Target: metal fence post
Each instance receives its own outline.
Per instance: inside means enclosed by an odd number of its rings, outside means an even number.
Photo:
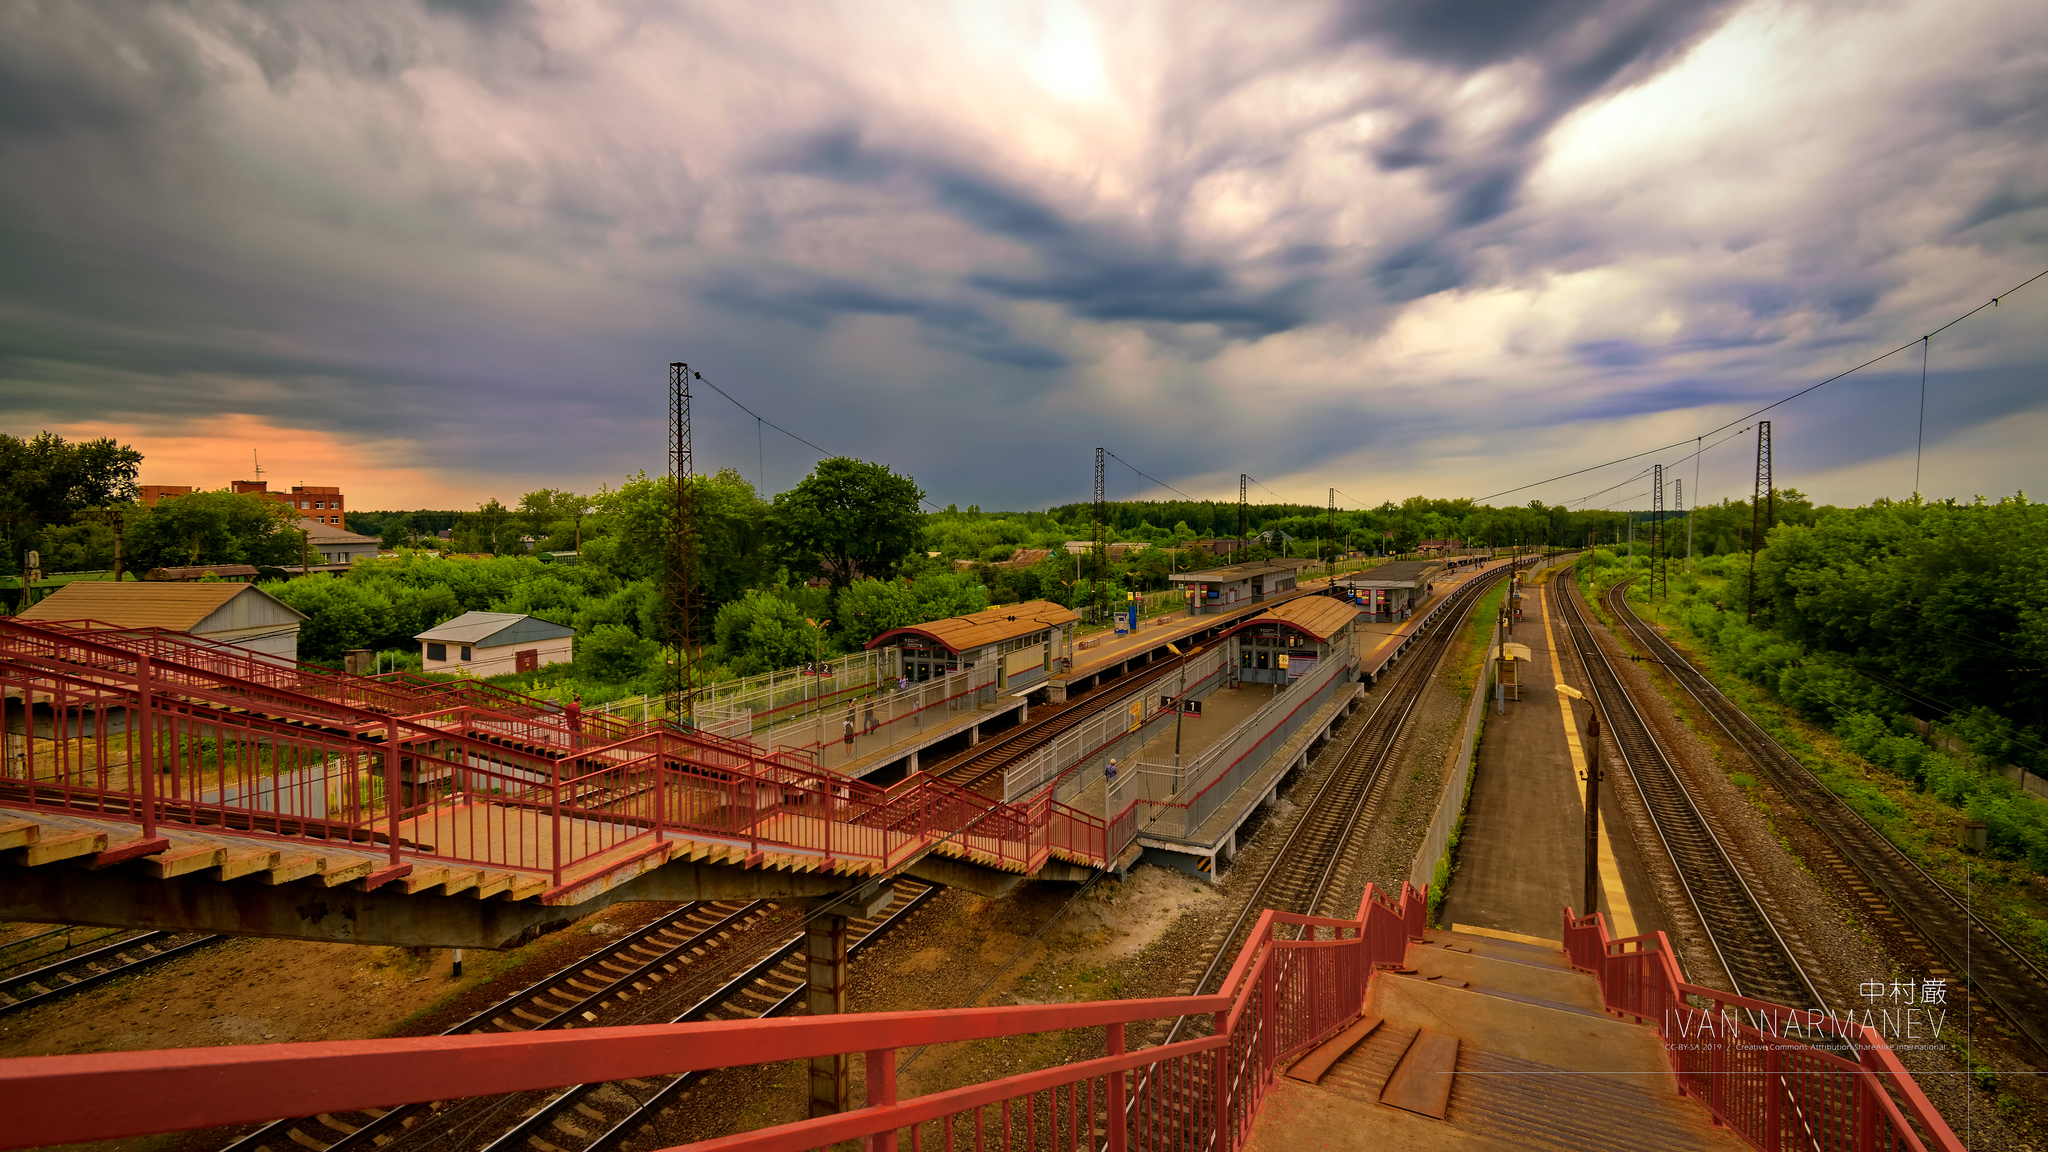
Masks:
[[[1107,1152],[1127,1152],[1126,1112],[1126,1070],[1119,1069],[1108,1073],[1106,1089],[1107,1105]],[[1120,1056],[1125,1054],[1125,1025],[1119,1022],[1106,1025],[1108,1056]]]
[[[897,1103],[896,1066],[896,1049],[869,1050],[866,1054],[866,1105],[870,1108],[891,1106]],[[894,1126],[884,1131],[871,1134],[862,1142],[866,1152],[895,1152],[898,1147],[898,1134]]]
[[[392,866],[400,864],[399,807],[399,758],[397,722],[395,718],[387,721],[385,733],[385,783],[387,798],[388,863]],[[556,884],[560,883],[558,874]]]
[[[157,774],[153,690],[153,670],[147,652],[137,652],[138,688],[137,724],[131,724],[131,748],[139,736],[139,768],[142,776],[140,801],[143,840],[152,839],[156,836],[156,778]],[[24,700],[29,706],[25,709],[24,746],[33,748],[33,697],[25,690]],[[52,711],[56,719],[53,729],[61,731],[64,723],[61,711]],[[32,768],[28,778],[33,781]]]
[[[562,770],[560,760],[551,761],[551,796],[550,805],[552,885],[558,888],[562,885],[563,872],[562,853],[561,778]]]

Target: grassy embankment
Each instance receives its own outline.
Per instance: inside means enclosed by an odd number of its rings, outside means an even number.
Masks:
[[[1844,719],[1831,730],[1802,715],[1757,674],[1745,675],[1743,646],[1763,639],[1782,644],[1764,630],[1722,626],[1719,637],[1701,626],[1705,613],[1742,602],[1733,577],[1709,570],[1672,575],[1669,597],[1652,601],[1641,581],[1628,592],[1637,614],[1665,626],[1665,634],[1723,691],[1827,787],[1940,882],[1968,895],[1979,914],[2038,964],[2048,964],[2048,881],[2030,861],[2026,838],[2048,822],[2048,806],[1998,775],[1983,758],[1936,724],[1932,733],[1948,751],[1936,751],[1915,739],[1886,733],[1874,741],[1865,729],[1881,722],[1873,718]],[[1994,809],[2017,831],[2002,844],[1981,851],[1967,845],[1962,823]],[[1582,565],[1578,573],[1590,600],[1631,573],[1603,552],[1597,565]],[[1758,783],[1745,773],[1732,772],[1731,781],[1753,793]],[[1713,727],[1700,717],[1695,730]]]

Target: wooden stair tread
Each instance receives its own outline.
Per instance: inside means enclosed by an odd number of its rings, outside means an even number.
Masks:
[[[1374,1031],[1382,1022],[1382,1018],[1375,1016],[1364,1016],[1337,1035],[1311,1051],[1293,1063],[1286,1073],[1289,1078],[1315,1085],[1333,1064]]]
[[[1456,1037],[1423,1029],[1416,1036],[1380,1095],[1380,1103],[1439,1119],[1445,1118],[1456,1066],[1459,1042]]]

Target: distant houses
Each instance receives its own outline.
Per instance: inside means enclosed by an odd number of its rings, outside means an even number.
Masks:
[[[413,637],[422,645],[423,672],[467,671],[480,677],[533,671],[546,664],[569,663],[573,658],[574,629],[524,614],[470,611]]]

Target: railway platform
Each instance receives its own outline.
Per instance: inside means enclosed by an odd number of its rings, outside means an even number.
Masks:
[[[1542,938],[1552,933],[1558,905],[1583,902],[1584,755],[1571,707],[1553,688],[1564,679],[1550,602],[1557,585],[1540,577],[1523,588],[1524,615],[1512,639],[1531,648],[1534,659],[1520,665],[1519,699],[1489,704],[1452,883],[1445,892],[1440,914],[1444,922]],[[1623,817],[1616,788],[1602,792],[1600,841],[1601,909],[1622,935],[1670,929],[1655,901],[1630,896],[1654,891],[1631,837],[1613,834]]]

